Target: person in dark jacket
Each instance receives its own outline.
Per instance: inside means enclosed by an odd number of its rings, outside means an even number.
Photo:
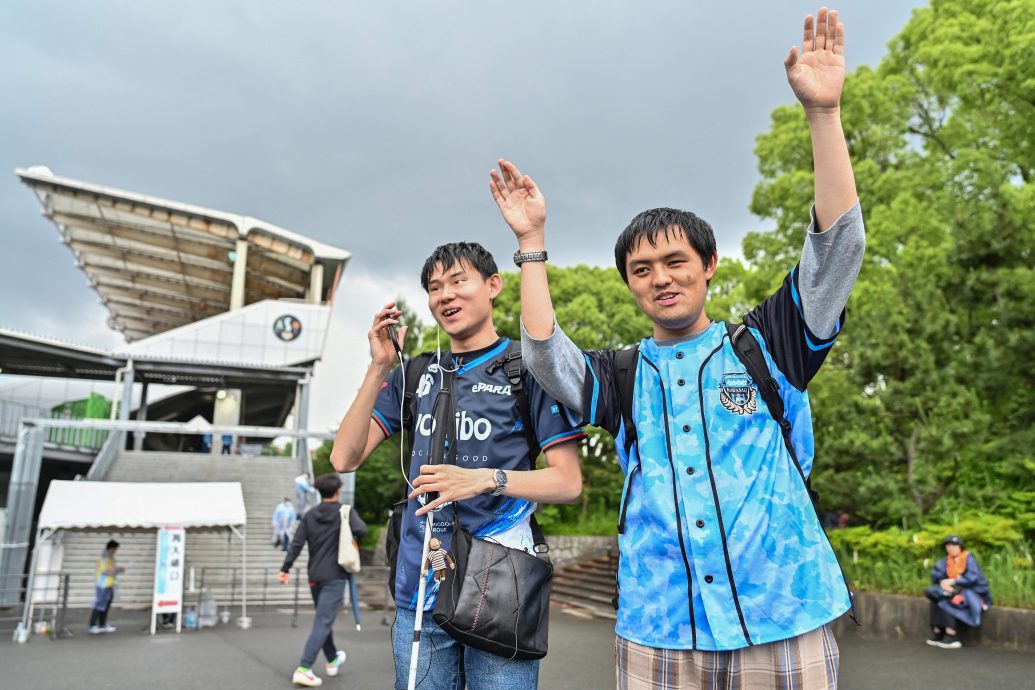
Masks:
[[[925,592],[930,601],[930,624],[933,635],[927,641],[928,645],[951,649],[962,647],[957,635],[958,623],[977,628],[981,625],[982,615],[992,604],[988,583],[975,557],[965,549],[961,538],[951,534],[942,542],[947,555],[938,561],[931,572],[932,583]]]
[[[338,549],[341,525],[340,505],[341,480],[335,473],[318,476],[314,484],[322,499],[320,504],[306,513],[299,523],[277,580],[286,586],[289,582],[289,572],[305,543],[308,547],[308,573],[310,590],[316,609],[316,615],[298,667],[294,672],[292,680],[294,684],[315,687],[322,684],[322,680],[311,669],[321,648],[327,658],[326,671],[328,676],[336,676],[346,657],[345,652],[336,648],[333,638],[333,623],[343,602],[347,573],[338,563]],[[349,514],[349,525],[355,538],[359,538],[366,534],[368,528],[354,509]]]

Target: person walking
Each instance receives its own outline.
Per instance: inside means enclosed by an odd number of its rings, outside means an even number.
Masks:
[[[272,517],[272,523],[274,535],[273,543],[275,547],[280,547],[286,552],[290,543],[291,531],[297,521],[296,513],[289,498],[285,497],[282,502],[278,505]]]
[[[277,578],[281,584],[289,585],[291,567],[300,554],[303,544],[308,546],[308,575],[310,591],[316,609],[312,628],[305,644],[301,659],[292,676],[292,682],[298,686],[319,687],[323,681],[312,670],[318,654],[322,648],[327,661],[325,668],[328,677],[337,676],[346,658],[345,651],[337,649],[333,637],[333,624],[343,602],[347,573],[338,563],[338,549],[341,524],[340,508],[341,480],[336,474],[325,474],[316,478],[314,484],[321,497],[321,503],[306,513],[299,523]],[[367,527],[354,509],[349,514],[349,525],[355,538],[359,539],[367,533]]]
[[[116,627],[107,624],[108,611],[113,600],[117,575],[125,571],[123,567],[116,565],[115,555],[120,543],[113,539],[108,541],[99,559],[96,571],[96,584],[94,601],[89,623],[89,634],[115,633]]]

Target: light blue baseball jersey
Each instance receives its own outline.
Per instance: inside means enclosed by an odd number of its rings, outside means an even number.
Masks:
[[[695,338],[664,346],[649,338],[642,341],[635,378],[632,412],[638,438],[627,454],[614,372],[615,351],[585,352],[587,367],[583,405],[588,422],[607,429],[615,435],[625,479],[620,520],[619,610],[615,632],[623,638],[655,648],[722,651],[785,639],[816,629],[850,609],[850,592],[804,485],[815,453],[807,387],[837,336],[822,340],[808,329],[802,315],[795,268],[775,294],[745,316],[745,322],[760,345],[770,372],[778,383],[800,468],[788,451],[779,426],[734,351],[724,323],[715,323]]]
[[[514,391],[501,364],[511,340],[503,338],[490,347],[472,352],[455,354],[447,367],[456,369],[452,388],[455,405],[455,462],[459,467],[530,470],[529,447]],[[461,526],[475,536],[490,537],[506,546],[532,549],[532,540],[529,519],[536,506],[534,502],[519,498],[481,494],[460,502],[457,507]],[[527,373],[523,384],[536,439],[543,452],[561,444],[579,441],[586,434],[571,419],[568,411],[544,392]],[[426,520],[413,514],[422,506],[411,498],[403,517],[395,584],[396,605],[413,610],[417,608],[420,562]],[[416,389],[417,400],[409,474],[411,483],[419,474],[420,466],[429,461],[433,424],[432,410],[442,382],[439,374],[425,371]],[[387,438],[398,432],[400,427],[400,402],[403,396],[402,368],[398,367],[390,374],[378,396],[372,417]],[[441,540],[443,549],[449,550],[453,533],[453,508],[446,507],[434,514],[433,535]],[[429,571],[426,588],[425,610],[433,608],[438,586]]]

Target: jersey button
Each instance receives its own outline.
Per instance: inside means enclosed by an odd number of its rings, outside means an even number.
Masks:
[[[684,386],[685,384],[685,380],[683,379],[678,379],[677,384],[680,386]]]
[[[699,528],[703,528],[705,524],[704,520],[698,519],[696,522],[696,526]]]
[[[693,467],[687,467],[685,472],[689,475],[693,475],[695,472],[695,468]]]
[[[712,583],[714,578],[710,575],[706,575],[704,579],[706,583]]]
[[[677,351],[676,355],[677,359],[681,359],[684,357],[684,353],[680,351]]]
[[[689,425],[683,425],[682,429],[683,431],[684,432],[689,432],[691,428]]]

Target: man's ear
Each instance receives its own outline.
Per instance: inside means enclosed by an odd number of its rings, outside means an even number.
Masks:
[[[503,288],[503,278],[497,273],[489,277],[487,281],[490,292],[490,299],[494,300],[499,295]]]
[[[714,252],[711,257],[710,261],[705,265],[705,274],[706,280],[710,281],[714,275],[715,271],[716,271],[719,258],[717,252]]]

